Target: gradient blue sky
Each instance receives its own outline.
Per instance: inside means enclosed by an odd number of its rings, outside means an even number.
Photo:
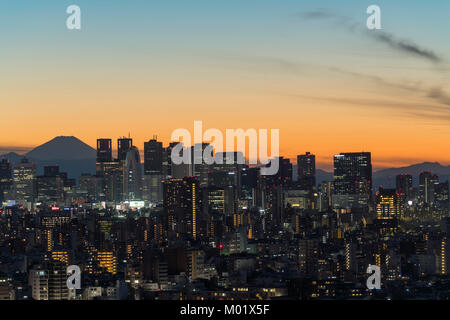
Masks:
[[[0,79],[0,104],[10,117],[2,121],[4,134],[0,139],[1,150],[23,150],[44,142],[57,135],[74,135],[93,146],[97,137],[116,137],[131,133],[139,147],[155,133],[168,143],[171,131],[180,127],[191,128],[193,120],[204,120],[207,127],[228,128],[281,128],[281,153],[290,156],[307,151],[315,152],[325,167],[330,165],[332,154],[345,151],[373,151],[377,167],[403,165],[420,161],[439,161],[450,164],[450,152],[439,146],[447,145],[450,137],[449,60],[450,2],[442,0],[422,1],[392,1],[207,0],[135,0],[9,1],[1,0],[0,5],[0,64],[2,72]],[[386,45],[365,33],[366,9],[371,3],[381,6],[383,31],[393,36],[396,41],[407,41],[424,50],[435,53],[441,60],[437,63]],[[70,31],[65,28],[66,8],[72,4],[80,5],[82,12],[82,31]],[[305,17],[312,12],[326,12],[328,19],[310,19]],[[351,33],[341,20],[357,24],[357,31]]]

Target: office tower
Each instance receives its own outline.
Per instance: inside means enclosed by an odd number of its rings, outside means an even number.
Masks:
[[[167,166],[163,168],[164,156],[167,156],[163,147],[162,142],[158,142],[155,138],[144,143],[144,173],[142,189],[142,194],[143,200],[153,203],[161,203],[163,199],[162,188],[162,181],[165,177],[164,172],[168,170]],[[168,164],[167,157],[166,159],[166,165]]]
[[[208,180],[209,166],[204,160],[203,156],[206,148],[206,152],[208,152],[210,144],[206,143],[202,143],[200,144],[196,144],[190,148],[191,162],[191,175],[199,178],[199,184],[200,188],[206,188],[208,185]]]
[[[5,197],[6,193],[11,189],[12,185],[12,168],[10,163],[7,159],[3,158],[2,159],[0,163],[0,202],[4,200],[6,200]]]
[[[279,157],[279,170],[277,175],[280,180],[283,184],[288,185],[292,182],[293,171],[293,167],[290,161],[290,159],[282,158],[284,157]]]
[[[13,179],[15,195],[15,200],[22,204],[29,204],[34,202],[36,195],[36,167],[35,163],[29,163],[27,158],[23,158],[20,163],[14,165],[14,172]]]
[[[78,179],[78,188],[77,193],[82,199],[86,199],[91,203],[96,202],[100,200],[100,196],[103,191],[102,178],[96,175],[86,174],[82,174]]]
[[[307,154],[297,156],[298,184],[301,189],[306,190],[313,192],[316,186],[316,171],[315,156],[309,152],[305,153]]]
[[[376,211],[378,219],[388,219],[399,218],[403,217],[404,211],[404,201],[401,194],[396,191],[396,189],[385,189],[380,187],[376,195]]]
[[[411,175],[407,174],[401,174],[396,176],[396,188],[397,192],[404,196],[405,201],[406,200],[411,200],[413,197],[413,178]]]
[[[445,209],[449,208],[450,203],[449,202],[449,181],[441,183],[436,182],[434,185],[434,203],[437,209]]]
[[[248,166],[244,166],[241,170],[240,174],[241,178],[241,186],[239,195],[239,199],[246,201],[246,207],[252,207],[256,206],[256,200],[255,195],[257,186],[258,176],[258,168],[249,168]]]
[[[60,176],[59,167],[57,166],[44,166],[44,176],[37,176],[37,199],[39,202],[46,203],[58,204],[64,201],[64,179]]]
[[[102,180],[102,184],[103,194],[106,201],[114,201],[118,202],[123,200],[124,196],[124,166],[123,161],[112,161],[114,162],[97,163],[97,174]]]
[[[142,179],[142,200],[147,201],[154,204],[158,204],[162,203],[163,199],[163,187],[162,183],[164,179],[164,175],[144,175]]]
[[[112,160],[112,140],[110,139],[97,139],[97,162],[111,162]]]
[[[433,205],[434,203],[434,189],[435,183],[439,182],[439,179],[437,175],[434,175],[430,172],[422,172],[419,176],[419,199],[420,203],[428,205]]]
[[[127,138],[123,137],[125,138],[119,138],[118,141],[118,160],[121,161],[125,161],[128,152],[131,148],[133,145],[132,139],[131,138]]]
[[[206,198],[203,204],[205,208],[207,214],[220,214],[224,215],[225,213],[225,190],[223,189],[217,188],[213,188],[209,187],[205,192],[204,194]]]
[[[158,142],[155,138],[144,143],[144,175],[163,175],[163,147],[162,142]]]
[[[166,214],[170,220],[176,221],[176,231],[179,233],[184,234],[195,240],[197,239],[199,216],[201,205],[201,200],[199,182],[198,178],[194,177],[186,177],[182,179],[171,179],[164,181],[163,186],[164,193],[163,197],[164,209]]]
[[[177,164],[172,162],[172,156],[177,156],[175,157],[182,158],[186,157],[191,160],[191,147],[184,147],[182,142],[180,143],[182,148],[176,155],[174,148],[179,143],[174,143],[169,146],[170,150],[170,154],[167,155],[171,158],[170,159],[171,166],[170,164],[171,177],[177,179],[181,179],[188,176],[192,176],[192,164],[188,163],[181,163]],[[169,150],[166,151],[169,152]]]
[[[142,171],[140,159],[140,155],[137,147],[133,146],[128,150],[126,157],[124,168],[124,200],[142,200]]]
[[[372,193],[372,174],[371,153],[367,152],[363,152],[361,153],[343,153],[334,156],[334,192],[332,201],[334,208],[342,208],[346,209],[355,208],[360,208],[369,207]]]
[[[172,160],[172,151],[174,147],[179,143],[176,142],[171,142],[168,147],[163,149],[163,175],[166,177],[175,177],[173,176],[173,172],[172,165],[173,167]]]

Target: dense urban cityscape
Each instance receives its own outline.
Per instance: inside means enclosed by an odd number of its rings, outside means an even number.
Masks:
[[[155,137],[144,144],[142,156],[131,138],[119,138],[115,148],[112,139],[97,139],[95,172],[72,177],[55,165],[45,165],[40,175],[37,163],[22,155],[14,164],[5,157],[0,160],[0,300],[144,300],[253,300],[288,299],[450,299],[450,228],[449,181],[425,170],[415,177],[407,171],[395,176],[394,186],[374,188],[371,152],[344,152],[333,156],[333,177],[327,181],[317,180],[315,155],[308,152],[298,155],[296,161],[280,157],[277,175],[260,175],[261,167],[242,164],[242,152],[216,153],[214,158],[229,160],[210,164],[194,161],[190,164],[173,164],[170,157],[176,142],[165,146]],[[368,265],[377,265],[381,271],[381,290],[370,290],[366,285]],[[81,269],[81,288],[69,288],[67,284],[67,268],[74,265]],[[193,146],[182,149],[194,158]]]

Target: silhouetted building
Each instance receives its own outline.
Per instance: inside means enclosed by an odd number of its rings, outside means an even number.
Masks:
[[[98,139],[97,142],[97,162],[111,162],[112,160],[112,140],[110,139]]]
[[[12,168],[10,163],[7,159],[3,158],[0,163],[0,202],[4,200],[5,200],[5,196],[7,192],[11,189],[12,185]]]
[[[119,138],[118,141],[118,160],[121,161],[125,161],[128,152],[131,148],[133,145],[132,139],[130,138]]]
[[[313,192],[316,186],[316,172],[315,155],[308,152],[306,154],[297,156],[297,161],[298,181],[298,185],[301,189],[306,190]]]
[[[163,147],[162,142],[158,142],[155,138],[149,141],[144,143],[144,175],[163,175]]]

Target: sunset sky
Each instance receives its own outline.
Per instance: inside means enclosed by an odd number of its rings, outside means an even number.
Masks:
[[[406,165],[426,161],[436,161],[450,165],[450,4],[449,0],[409,1],[320,0],[316,1],[284,0],[91,0],[49,1],[4,0],[0,2],[0,104],[2,111],[0,152],[16,151],[20,153],[60,135],[75,136],[93,147],[97,138],[116,138],[130,134],[139,148],[155,134],[165,143],[169,142],[172,131],[178,128],[193,130],[193,120],[202,120],[205,128],[280,129],[280,154],[292,158],[307,151],[317,154],[320,168],[330,169],[333,154],[344,152],[371,151],[375,168]],[[72,32],[66,28],[66,8],[73,3],[81,7],[82,30]],[[380,5],[382,15],[382,30],[370,31],[366,28],[366,8],[372,4]]]

